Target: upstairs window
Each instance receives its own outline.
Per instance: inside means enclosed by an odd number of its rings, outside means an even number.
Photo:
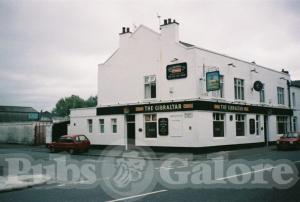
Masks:
[[[260,102],[263,103],[265,102],[265,87],[264,83],[260,92],[259,91],[260,97]]]
[[[235,99],[240,100],[244,100],[244,80],[242,79],[234,78],[234,85]]]
[[[284,105],[285,104],[284,93],[284,88],[280,87],[277,87],[277,92],[278,104],[280,104]]]
[[[149,76],[145,76],[144,79],[144,95],[145,99],[149,99],[156,98],[156,77],[155,75],[151,75]]]
[[[93,127],[93,123],[92,119],[88,119],[87,121],[88,125],[88,129],[89,133],[92,133]]]
[[[212,96],[218,98],[224,98],[224,76],[222,75],[220,75],[220,90],[214,91],[212,91]]]
[[[293,107],[296,108],[296,102],[295,91],[294,93],[293,91],[292,96]]]

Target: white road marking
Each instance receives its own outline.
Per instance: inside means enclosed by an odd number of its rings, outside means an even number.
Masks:
[[[169,190],[158,190],[160,191],[156,191],[143,194],[137,195],[132,196],[118,199],[107,201],[105,202],[114,202],[121,201],[129,199],[131,199],[135,198],[149,195],[154,194],[155,194],[168,191]]]
[[[246,175],[253,173],[260,172],[267,170],[270,170],[276,167],[268,167],[270,168],[259,169],[261,170],[256,170],[249,172],[239,174],[225,177],[221,178],[217,178],[216,180],[222,180],[236,177]]]

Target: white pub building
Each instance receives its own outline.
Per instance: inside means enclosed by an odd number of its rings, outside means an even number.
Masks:
[[[94,145],[125,145],[171,147],[205,147],[242,144],[264,143],[277,140],[279,134],[286,133],[292,126],[291,120],[293,115],[290,105],[290,75],[285,70],[281,72],[239,59],[208,50],[180,41],[178,32],[179,24],[174,20],[166,19],[160,27],[160,34],[145,26],[141,25],[133,33],[127,28],[123,28],[120,38],[119,47],[108,60],[98,66],[98,106],[94,108],[72,109],[70,116],[69,134],[85,134]]]

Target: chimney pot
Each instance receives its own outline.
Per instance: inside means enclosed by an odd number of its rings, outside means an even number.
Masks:
[[[167,19],[164,19],[164,25],[167,25]]]
[[[125,33],[125,27],[122,27],[122,33]]]
[[[128,26],[127,28],[127,33],[131,32],[130,31],[130,28]]]
[[[171,18],[168,19],[168,24],[171,24]]]

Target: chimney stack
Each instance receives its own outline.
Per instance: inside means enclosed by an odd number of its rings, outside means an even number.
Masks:
[[[164,19],[163,23],[160,27],[162,39],[163,41],[172,42],[179,42],[179,37],[178,28],[179,24],[175,19],[167,18],[169,19]]]
[[[128,42],[131,35],[130,28],[128,27],[122,27],[122,32],[118,35],[120,35],[119,43],[119,47],[126,46],[126,45]]]

